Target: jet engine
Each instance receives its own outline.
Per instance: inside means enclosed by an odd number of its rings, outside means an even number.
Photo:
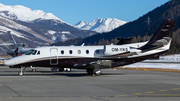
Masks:
[[[24,43],[19,43],[15,45],[17,45],[17,47],[25,47],[27,45]]]
[[[130,52],[130,48],[125,46],[120,46],[116,45],[108,46],[104,45],[104,55],[115,55],[120,54],[129,53]]]

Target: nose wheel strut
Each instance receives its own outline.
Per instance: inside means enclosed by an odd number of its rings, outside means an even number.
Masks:
[[[21,67],[21,71],[19,72],[18,73],[19,77],[20,76],[24,75],[24,69],[25,71],[26,67]]]

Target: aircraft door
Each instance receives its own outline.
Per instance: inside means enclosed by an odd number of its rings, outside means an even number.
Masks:
[[[56,48],[51,48],[50,51],[50,65],[58,65],[58,49]]]

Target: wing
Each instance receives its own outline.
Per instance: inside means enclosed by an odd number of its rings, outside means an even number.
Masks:
[[[110,60],[96,60],[98,61],[91,62],[87,64],[74,64],[74,67],[78,69],[89,69],[98,68],[102,69],[103,68],[111,68],[112,66],[112,61]]]

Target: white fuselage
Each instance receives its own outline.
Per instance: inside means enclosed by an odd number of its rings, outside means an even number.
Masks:
[[[36,53],[26,54],[16,57],[4,63],[4,64],[9,66],[18,65],[22,65],[28,63],[32,63],[31,65],[37,65],[33,64],[33,63],[39,61],[44,61],[48,62],[49,66],[59,66],[61,60],[65,59],[75,59],[78,61],[77,59],[82,59],[82,60],[79,61],[83,61],[83,59],[90,59],[105,60],[111,60],[125,58],[132,58],[139,57],[152,54],[159,52],[164,51],[168,49],[169,45],[165,46],[165,47],[147,52],[141,53],[141,50],[136,49],[146,44],[148,42],[143,42],[139,43],[130,44],[122,45],[114,45],[96,46],[59,46],[41,47],[33,49],[33,51],[36,50]],[[81,64],[78,62],[74,62],[74,66],[76,64]],[[91,60],[93,61],[89,61],[89,63],[91,63],[97,60]],[[74,61],[76,60],[72,60]],[[38,66],[40,66],[39,64]]]

